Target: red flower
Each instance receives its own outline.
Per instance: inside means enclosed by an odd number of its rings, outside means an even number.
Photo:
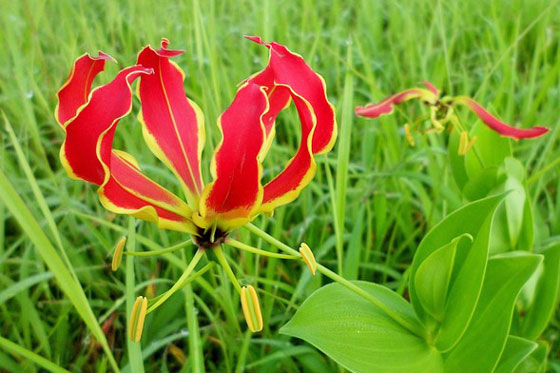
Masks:
[[[212,182],[204,184],[201,174],[201,154],[205,139],[203,114],[199,107],[185,95],[183,88],[184,73],[169,58],[184,52],[167,49],[168,41],[163,39],[160,50],[146,46],[138,56],[137,64],[121,70],[113,81],[90,92],[92,81],[111,57],[101,52],[95,57],[86,54],[77,59],[68,79],[58,93],[56,117],[66,136],[59,155],[69,176],[99,185],[98,193],[103,206],[116,213],[129,214],[145,220],[157,222],[160,227],[187,232],[201,237],[211,227],[213,237],[218,231],[223,236],[232,229],[246,223],[262,212],[268,212],[295,199],[312,178],[316,168],[314,156],[331,150],[336,137],[336,125],[333,106],[327,99],[324,80],[308,66],[303,58],[277,43],[264,43],[259,37],[247,38],[270,49],[270,59],[266,68],[243,82],[231,104],[217,121],[223,137],[213,156],[211,164]],[[136,92],[142,107],[139,118],[148,147],[177,177],[185,194],[185,201],[145,176],[132,155],[113,148],[113,137],[119,121],[132,110],[132,82],[140,77]],[[289,106],[292,99],[300,117],[302,135],[299,149],[280,174],[265,185],[261,184],[262,164],[275,135],[275,120],[280,111]]]
[[[444,113],[446,118],[456,104],[466,105],[473,112],[491,129],[505,136],[512,137],[517,139],[524,138],[530,138],[540,136],[548,132],[548,128],[538,126],[527,129],[522,129],[511,126],[501,121],[492,115],[477,102],[473,99],[465,96],[449,97],[440,98],[440,93],[430,82],[422,82],[428,89],[420,88],[412,88],[387,97],[377,103],[368,105],[364,107],[357,107],[354,113],[358,116],[368,118],[376,118],[393,112],[395,106],[411,99],[417,98],[427,105],[431,106],[434,113]],[[433,116],[434,125],[438,127],[439,123],[437,117]]]

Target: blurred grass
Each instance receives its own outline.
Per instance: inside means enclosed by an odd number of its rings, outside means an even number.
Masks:
[[[560,100],[560,2],[547,0],[436,1],[318,1],[280,2],[271,0],[158,2],[154,1],[0,1],[0,108],[11,124],[29,170],[22,167],[6,129],[1,132],[0,165],[54,249],[66,253],[120,367],[130,364],[126,340],[125,271],[110,272],[110,251],[127,228],[127,219],[103,211],[93,186],[68,179],[57,160],[62,134],[53,118],[55,95],[78,55],[100,49],[116,57],[120,65],[109,66],[98,82],[107,82],[118,69],[135,62],[136,53],[146,44],[158,44],[161,37],[170,38],[172,47],[188,50],[174,60],[186,71],[186,93],[201,106],[206,116],[207,142],[203,156],[206,181],[212,149],[219,139],[214,122],[234,96],[237,83],[266,64],[266,51],[241,38],[249,33],[280,42],[303,55],[327,82],[329,98],[336,105],[341,132],[337,149],[318,160],[318,175],[297,201],[276,211],[273,218],[258,218],[254,223],[295,248],[305,239],[321,262],[352,277],[381,283],[405,293],[408,265],[422,233],[463,202],[447,167],[445,136],[416,136],[417,146],[411,149],[402,135],[402,124],[418,115],[418,105],[405,105],[396,115],[375,122],[352,118],[351,106],[379,99],[389,93],[427,79],[451,93],[474,95],[503,118],[518,125],[551,125],[552,131],[542,139],[514,143],[514,150],[535,178],[530,186],[537,223],[537,247],[560,238],[560,195],[558,167],[547,167],[560,158],[558,107]],[[189,371],[203,363],[207,371],[338,371],[337,366],[312,348],[276,333],[298,306],[324,280],[309,275],[299,264],[226,248],[235,272],[242,282],[259,286],[265,321],[263,333],[247,335],[237,295],[220,269],[215,268],[184,291],[172,296],[166,304],[147,317],[141,352],[146,371]],[[7,294],[0,303],[0,335],[20,347],[0,349],[0,369],[39,371],[39,356],[72,371],[103,371],[110,367],[108,358],[48,270],[28,232],[22,230],[9,209],[0,204],[0,294]],[[192,253],[189,247],[184,254],[166,254],[161,258],[135,258],[136,295],[162,294],[180,275]],[[149,175],[179,193],[179,185],[145,147],[134,115],[124,118],[117,132],[116,145],[133,153]],[[269,180],[293,154],[299,140],[297,116],[292,109],[280,116],[275,145],[266,161],[264,179]],[[139,250],[165,248],[187,239],[177,232],[158,231],[150,224],[139,222],[136,237]],[[552,343],[551,369],[560,369],[560,312],[542,337]],[[272,249],[241,228],[235,235],[239,240],[264,249]],[[29,357],[37,357],[37,367]]]

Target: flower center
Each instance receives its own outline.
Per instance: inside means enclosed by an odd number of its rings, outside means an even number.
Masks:
[[[211,249],[220,245],[225,242],[228,232],[223,230],[218,227],[213,228],[215,229],[210,228],[208,229],[198,228],[198,235],[193,235],[193,241],[199,248],[204,249]]]

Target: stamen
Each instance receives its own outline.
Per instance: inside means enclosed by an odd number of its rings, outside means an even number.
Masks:
[[[130,319],[129,328],[129,338],[135,342],[139,342],[141,338],[147,310],[148,301],[146,297],[138,296],[133,306]]]
[[[411,147],[413,147],[415,146],[415,142],[413,137],[411,133],[410,127],[408,123],[407,122],[404,126],[405,136],[407,140]]]
[[[258,296],[255,289],[252,285],[246,285],[241,290],[241,303],[244,316],[248,327],[251,332],[260,332],[263,328],[263,319],[259,301]]]
[[[126,241],[126,236],[123,236],[118,242],[115,248],[112,260],[112,266],[111,264],[112,271],[116,271],[119,267],[122,262],[122,259],[123,251]]]
[[[312,275],[315,275],[317,268],[317,263],[313,254],[311,250],[307,244],[306,243],[302,243],[299,249],[301,256],[306,264]]]

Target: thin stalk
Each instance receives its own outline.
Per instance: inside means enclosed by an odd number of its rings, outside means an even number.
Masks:
[[[240,294],[241,290],[241,287],[226,258],[222,251],[221,246],[219,246],[214,249],[214,253],[215,253],[218,260],[222,266],[230,280],[236,288],[236,289]]]
[[[395,321],[408,330],[420,337],[425,338],[425,332],[419,324],[412,324],[393,311],[382,302],[353,283],[345,279],[341,276],[320,264],[317,264],[317,270],[324,275],[330,278],[334,281],[345,287],[366,299],[384,312]],[[252,224],[244,225],[248,230],[271,244],[284,251],[293,255],[300,255],[297,251],[276,239]]]
[[[126,262],[126,273],[125,277],[126,283],[126,301],[127,325],[130,325],[130,319],[132,316],[132,311],[135,300],[135,285],[134,262],[134,257],[127,257]],[[129,361],[132,371],[137,372],[144,372],[144,368],[141,348],[141,344],[135,342],[128,338],[127,339],[127,348],[129,357]],[[135,229],[135,218],[130,216],[128,227],[128,237],[126,245],[129,252],[134,252],[136,244]]]
[[[254,247],[233,239],[229,238],[226,240],[226,244],[239,249],[256,254],[271,257],[283,259],[298,259],[301,257],[298,255],[290,255],[275,253],[260,249]]]
[[[179,250],[192,244],[193,244],[192,240],[188,240],[188,241],[183,242],[165,249],[158,250],[154,250],[138,252],[132,252],[126,251],[123,253],[124,255],[139,256],[154,256],[162,254],[174,252]]]
[[[190,275],[202,257],[205,251],[198,249],[193,258],[181,276],[173,286],[166,292],[153,304],[148,308],[147,313],[148,314],[159,307],[163,303],[172,295],[181,288],[184,282]]]

